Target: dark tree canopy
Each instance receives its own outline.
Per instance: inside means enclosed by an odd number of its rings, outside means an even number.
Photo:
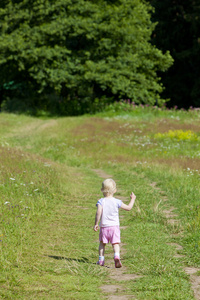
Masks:
[[[170,50],[170,53],[174,59],[174,64],[169,70],[161,75],[163,83],[166,88],[162,97],[171,98],[170,105],[178,105],[179,107],[200,106],[200,25],[200,0],[189,0],[185,1],[177,0],[165,0],[161,1],[157,0],[151,0],[150,2],[155,9],[155,13],[153,15],[153,22],[157,21],[158,23],[152,36],[153,44],[163,51]]]
[[[158,71],[166,71],[172,63],[172,59],[168,52],[164,54],[149,42],[155,25],[151,21],[151,6],[143,1],[137,0],[100,1],[86,0],[12,0],[14,1],[4,0],[0,2],[0,81],[3,87],[11,83],[19,86],[18,91],[23,92],[27,102],[33,94],[37,100],[44,95],[56,94],[64,101],[70,102],[76,99],[78,104],[92,102],[103,96],[117,99],[124,98],[129,98],[138,103],[145,103],[154,104],[156,100],[162,102],[159,95],[163,89],[160,79],[157,75]]]

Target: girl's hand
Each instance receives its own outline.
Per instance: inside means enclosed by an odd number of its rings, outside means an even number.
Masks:
[[[95,225],[94,227],[94,231],[98,231],[98,225]]]
[[[134,200],[135,202],[136,197],[134,193],[132,192],[130,196],[131,200]]]

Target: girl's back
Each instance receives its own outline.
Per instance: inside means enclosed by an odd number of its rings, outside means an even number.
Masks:
[[[121,207],[122,201],[117,199],[113,197],[104,197],[106,198],[102,198],[96,203],[102,205],[103,211],[102,210],[101,225],[99,226],[103,227],[118,226],[119,226],[119,208]]]

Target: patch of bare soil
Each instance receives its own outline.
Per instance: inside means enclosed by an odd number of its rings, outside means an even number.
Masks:
[[[158,157],[154,158],[153,157],[148,162],[147,158],[140,158],[140,162],[147,162],[149,166],[150,165],[154,165],[152,166],[158,165],[162,165],[171,167],[176,170],[185,169],[189,168],[192,170],[199,170],[200,172],[200,159],[198,158],[193,158],[187,157],[181,156],[183,157],[176,157],[162,158]],[[130,157],[122,155],[118,155],[113,158],[114,157],[108,155],[107,158],[110,161],[122,163],[130,165]],[[137,159],[133,157],[131,159],[131,165],[136,165],[137,165],[138,159]]]
[[[123,258],[122,261],[122,268],[115,268],[114,261],[114,259],[106,259],[105,262],[105,267],[108,268],[109,274],[109,279],[113,280],[114,281],[118,283],[116,284],[109,284],[109,282],[101,287],[102,292],[106,294],[107,294],[109,300],[116,299],[126,300],[131,299],[135,299],[134,295],[126,295],[126,288],[123,283],[123,282],[130,281],[135,281],[141,277],[143,277],[136,274],[127,274],[127,269],[123,264]],[[126,252],[124,248],[123,249],[123,244],[121,244],[121,252],[120,250],[122,257]]]
[[[183,250],[183,247],[177,243],[166,243],[169,245],[175,247],[176,251],[179,251]],[[183,258],[186,256],[178,253],[175,253],[174,256],[176,258]]]
[[[111,133],[115,134],[126,135],[130,134],[141,135],[160,132],[160,133],[167,132],[170,130],[191,130],[195,132],[200,132],[200,122],[195,124],[189,123],[180,123],[180,121],[176,120],[163,119],[150,123],[146,121],[134,123],[132,122],[123,123],[119,121],[115,120],[111,121],[96,117],[92,118],[88,119],[82,124],[81,124],[74,129],[73,132],[74,135],[85,136],[94,136],[98,134],[100,136],[104,136]]]
[[[185,169],[189,168],[195,170],[200,170],[200,159],[198,158],[180,157],[175,158],[177,157],[172,157],[170,158],[157,158],[156,160],[152,160],[152,164],[161,164],[173,167],[173,169]]]
[[[99,140],[104,136],[104,141],[106,135],[108,138],[112,135],[125,137],[131,135],[143,135],[160,132],[167,132],[171,129],[172,130],[180,129],[185,130],[191,130],[195,132],[200,132],[200,122],[195,124],[187,123],[180,123],[179,121],[166,119],[158,120],[153,123],[146,122],[134,124],[130,122],[125,124],[119,121],[114,120],[114,121],[107,120],[100,118],[94,117],[87,120],[71,131],[74,136],[81,136],[87,139],[87,142],[95,143]],[[185,157],[173,158],[156,158],[157,159],[152,158],[150,163],[155,164],[159,164],[168,165],[178,169],[182,168],[185,169],[189,168],[191,169],[200,170],[200,158],[189,158]],[[130,157],[123,155],[119,155],[114,157],[115,161],[123,163],[130,163]],[[113,156],[107,156],[107,160],[113,161]],[[131,163],[134,164],[137,162],[133,159],[135,158],[131,158]],[[141,159],[141,161],[146,161],[146,158]],[[129,146],[126,142],[123,146]]]
[[[149,130],[155,133],[155,132],[159,132],[162,133],[167,132],[170,130],[190,130],[195,132],[199,132],[200,130],[200,123],[193,124],[191,123],[180,123],[180,121],[176,120],[171,121],[167,119],[160,119],[162,120],[158,120],[152,125],[154,126],[149,126]]]
[[[155,186],[158,184],[155,182],[154,182],[149,185],[155,189],[159,190],[159,188]]]
[[[26,135],[33,134],[33,133],[51,128],[57,125],[59,123],[55,120],[50,120],[46,121],[38,120],[34,120],[33,122],[21,127],[16,127],[12,132],[7,135],[7,137],[11,137],[17,134],[17,135],[20,134]],[[28,146],[26,147],[29,149],[32,147]]]
[[[90,209],[88,207],[76,206],[77,208],[85,210]]]
[[[95,117],[86,120],[85,123],[81,124],[74,129],[73,130],[73,134],[77,136],[94,136],[98,134],[98,136],[104,136],[110,133],[116,134],[117,133],[127,133],[128,130],[128,133],[131,129],[131,133],[133,130],[133,128],[130,129],[130,127],[124,128],[119,121],[111,121],[100,118]]]
[[[170,207],[170,208],[163,210],[163,212],[166,218],[168,223],[172,225],[177,225],[179,222],[179,220],[174,218],[178,217],[178,215],[172,212],[175,210],[175,207]],[[168,200],[167,196],[165,196],[165,192],[160,189],[160,188],[156,186],[157,184],[158,183],[154,182],[150,184],[150,186],[159,191],[161,195],[162,200],[161,198],[160,202],[162,201],[167,202]]]
[[[51,127],[57,126],[58,124],[59,123],[55,120],[51,120],[42,125],[40,127],[41,130],[49,129]]]
[[[123,291],[123,287],[116,285],[105,285],[101,286],[101,288],[102,292],[107,293],[118,293]]]
[[[34,120],[33,122],[26,125],[22,127],[17,127],[14,132],[21,133],[25,134],[31,132],[35,130],[41,125],[42,121],[40,120]]]
[[[168,245],[175,246],[176,250],[179,251],[177,250],[181,250],[184,248],[182,246],[176,243],[167,243]]]
[[[163,212],[166,218],[167,218],[167,222],[170,224],[174,225],[179,223],[179,220],[177,219],[173,219],[176,217],[178,217],[178,215],[173,213],[173,211],[176,209],[173,207],[168,208],[170,209],[163,210]]]
[[[135,274],[127,274],[121,273],[120,275],[120,271],[116,272],[111,272],[111,273],[110,277],[116,281],[124,281],[135,280],[142,277],[142,276]]]
[[[103,170],[99,169],[93,169],[94,172],[100,177],[104,179],[111,178],[112,178],[112,175],[110,175],[104,172]]]
[[[173,219],[176,217],[178,217],[178,215],[172,212],[175,210],[175,207],[170,207],[170,208],[163,210],[163,212],[168,222],[168,223],[173,224],[174,224],[178,223],[178,219]],[[161,195],[162,200],[165,202],[169,201],[168,200],[167,196],[165,196],[165,192],[163,191],[158,187],[157,188],[157,184],[158,183],[154,182],[150,184],[150,186],[159,191]]]
[[[128,269],[123,265],[122,268],[117,268],[117,270],[114,266],[114,260],[112,259],[107,259],[105,263],[105,267],[107,267],[109,271],[109,279],[111,279],[118,283],[113,285],[107,284],[101,286],[101,290],[108,295],[108,300],[115,299],[120,299],[124,300],[129,299],[134,299],[136,298],[132,295],[126,295],[126,288],[123,284],[122,282],[130,281],[134,281],[142,277],[136,274],[129,274],[125,273]],[[121,244],[121,252],[122,256],[125,252],[126,251],[122,248],[124,244]],[[123,264],[123,260],[122,259],[122,264]]]
[[[199,269],[192,267],[186,267],[185,269],[186,275],[187,273],[190,277],[190,280],[192,288],[194,292],[194,295],[195,299],[200,300],[200,276],[196,275],[197,272],[200,271],[200,269]]]
[[[111,300],[125,300],[134,299],[136,298],[131,295],[111,295],[111,297],[110,295],[108,299]]]
[[[48,163],[53,164],[48,160],[43,158],[36,154],[28,153],[21,150],[22,149],[5,147],[0,146],[0,158],[1,172],[4,173],[4,164],[6,167],[7,173],[9,169],[10,174],[21,174],[24,167],[23,168],[23,163],[31,160],[34,160],[43,164]]]

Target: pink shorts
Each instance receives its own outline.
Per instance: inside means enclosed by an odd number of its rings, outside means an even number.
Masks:
[[[116,244],[121,242],[120,239],[120,231],[119,226],[113,226],[109,227],[102,227],[100,228],[99,241],[104,243],[105,244],[109,243],[110,242],[112,244]]]

